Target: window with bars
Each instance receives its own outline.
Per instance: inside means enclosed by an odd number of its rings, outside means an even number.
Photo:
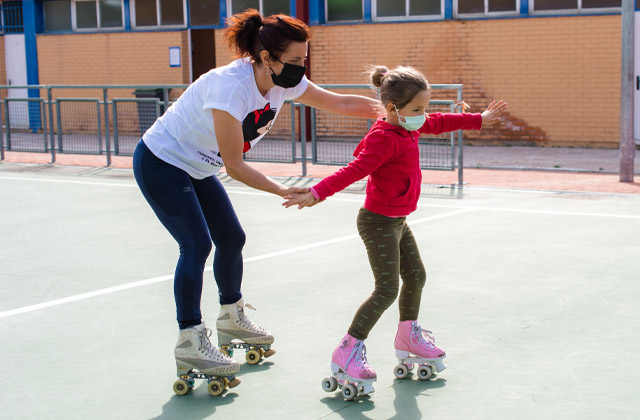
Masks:
[[[24,33],[22,6],[22,1],[6,1],[4,2],[0,2],[0,33],[5,33],[9,34],[14,33]]]

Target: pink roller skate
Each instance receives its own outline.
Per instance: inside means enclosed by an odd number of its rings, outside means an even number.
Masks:
[[[395,340],[396,357],[398,358],[399,364],[395,367],[394,372],[395,376],[399,379],[404,379],[413,368],[415,363],[419,364],[418,373],[419,380],[428,380],[434,373],[443,371],[446,367],[443,361],[446,352],[434,345],[435,340],[431,331],[423,330],[416,320],[408,320],[399,322],[397,334]]]
[[[363,341],[359,340],[347,334],[342,340],[340,345],[334,350],[331,365],[332,376],[323,379],[322,384],[323,389],[327,392],[334,392],[339,386],[345,400],[352,400],[356,398],[358,394],[362,395],[366,395],[374,392],[373,383],[377,378],[376,372],[368,363],[366,357],[366,349]]]

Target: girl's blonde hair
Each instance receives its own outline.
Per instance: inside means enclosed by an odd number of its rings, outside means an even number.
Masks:
[[[423,74],[419,71],[412,67],[406,66],[399,66],[391,70],[384,66],[370,66],[368,71],[370,75],[372,84],[380,90],[380,99],[385,108],[388,103],[394,104],[398,109],[402,108],[413,99],[416,94],[423,90],[430,90],[429,83]]]

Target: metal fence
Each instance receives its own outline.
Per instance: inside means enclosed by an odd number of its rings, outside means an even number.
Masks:
[[[141,136],[172,104],[188,85],[41,86],[0,86],[0,159],[4,159],[4,151],[37,152],[51,153],[51,163],[56,162],[56,154],[90,154],[106,156],[106,164],[110,166],[112,156],[131,156]],[[245,153],[244,160],[260,162],[302,163],[302,175],[306,175],[306,162],[310,161],[315,164],[344,165],[352,161],[354,149],[367,132],[374,121],[334,114],[289,101],[278,111],[278,116],[259,145]],[[422,136],[419,143],[421,164],[422,169],[447,170],[458,170],[458,182],[462,185],[462,132],[435,136]],[[429,112],[455,112],[456,103],[462,99],[462,85],[432,85],[434,99],[430,103]],[[332,91],[376,97],[377,92],[367,85],[319,85]]]

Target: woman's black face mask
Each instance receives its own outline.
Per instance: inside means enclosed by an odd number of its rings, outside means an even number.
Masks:
[[[281,87],[286,88],[290,88],[294,87],[298,85],[302,79],[306,71],[306,66],[293,65],[289,63],[283,63],[284,67],[279,75],[277,75],[272,71],[271,77],[274,84]],[[282,63],[279,59],[278,61]]]

